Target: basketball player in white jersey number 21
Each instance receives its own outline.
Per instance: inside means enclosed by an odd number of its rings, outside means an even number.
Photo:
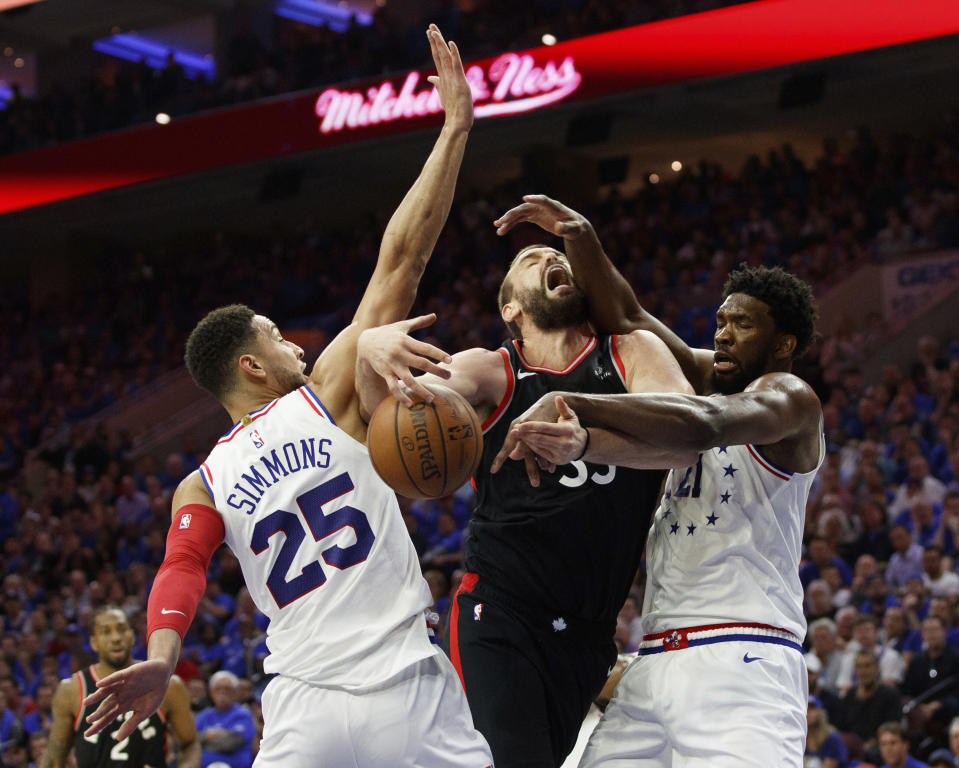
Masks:
[[[798,570],[806,501],[810,484],[824,456],[820,402],[810,387],[790,372],[793,360],[807,347],[814,334],[815,312],[809,287],[781,269],[741,269],[730,274],[717,315],[714,350],[693,350],[639,306],[631,289],[599,249],[586,262],[572,264],[604,333],[649,329],[666,342],[698,395],[660,394],[592,395],[562,392],[547,395],[513,423],[510,434],[492,467],[495,472],[506,458],[521,459],[534,452],[548,468],[582,456],[592,462],[641,467],[664,450],[699,454],[695,464],[667,475],[664,496],[649,533],[643,639],[637,660],[627,669],[602,720],[590,739],[580,767],[681,768],[798,768],[802,765],[806,726],[807,678],[800,644],[806,632]],[[550,198],[531,196],[500,219],[500,233],[525,220],[562,235],[584,219]],[[536,462],[526,461],[530,475],[538,474]]]
[[[123,739],[160,704],[204,586],[211,554],[224,539],[240,561],[247,587],[259,609],[270,618],[264,671],[276,674],[263,693],[264,731],[256,768],[376,767],[483,768],[492,765],[488,744],[475,729],[455,670],[429,638],[425,614],[432,600],[392,491],[374,472],[365,444],[366,430],[354,382],[357,337],[364,328],[402,320],[410,310],[420,278],[448,214],[473,115],[471,94],[457,48],[432,25],[427,33],[438,75],[433,78],[446,113],[443,129],[422,172],[387,225],[374,273],[350,325],[329,344],[307,377],[302,349],[282,338],[275,324],[242,304],[215,309],[196,326],[187,344],[186,363],[198,384],[216,395],[236,423],[217,443],[198,473],[189,476],[176,491],[166,554],[149,599],[148,659],[104,678],[86,703],[100,702],[87,733],[97,733],[121,713],[133,711],[117,734]],[[434,347],[410,340],[406,363],[444,375],[431,361],[446,357]],[[424,324],[424,318],[406,323],[406,329]]]

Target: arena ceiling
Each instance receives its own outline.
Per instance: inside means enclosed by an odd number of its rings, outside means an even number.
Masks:
[[[537,191],[585,205],[582,178],[590,178],[602,161],[625,161],[626,177],[619,187],[627,192],[646,181],[651,170],[667,178],[669,164],[676,159],[687,165],[708,157],[735,171],[750,153],[763,154],[788,142],[808,161],[818,156],[825,135],[844,141],[855,127],[866,124],[880,137],[899,130],[921,134],[959,111],[959,60],[954,54],[958,40],[955,36],[749,74],[656,88],[577,105],[557,106],[527,115],[478,121],[469,142],[460,188],[483,187],[526,173],[538,178]],[[0,239],[8,244],[6,257],[62,244],[77,233],[139,242],[166,234],[174,221],[184,230],[214,227],[244,231],[264,228],[279,220],[344,221],[373,209],[388,214],[415,176],[436,134],[424,132],[125,188],[0,217]],[[569,146],[570,121],[608,118],[609,134],[599,142]],[[822,89],[807,102],[784,108],[782,93],[798,80],[821,81]],[[270,180],[288,173],[298,179],[294,193],[269,200],[263,193]],[[203,0],[212,4],[228,0]]]

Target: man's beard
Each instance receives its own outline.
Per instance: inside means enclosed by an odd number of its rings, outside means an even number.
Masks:
[[[720,373],[713,371],[712,377],[715,390],[724,396],[743,392],[750,383],[761,376],[766,372],[766,366],[762,363],[757,361],[748,367],[741,365],[734,371],[729,373]]]
[[[277,382],[284,394],[288,394],[308,383],[308,377],[302,372],[298,370],[286,369],[275,371]]]
[[[526,317],[541,330],[565,329],[583,324],[587,319],[587,304],[585,295],[577,288],[571,294],[549,299],[544,288],[536,288],[518,292],[517,298]]]

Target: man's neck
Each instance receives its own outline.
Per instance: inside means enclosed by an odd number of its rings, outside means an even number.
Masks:
[[[857,688],[857,696],[861,699],[869,698],[878,690],[879,684],[877,679],[870,684],[866,685],[860,682]]]
[[[523,340],[521,346],[522,356],[529,365],[539,368],[545,368],[556,371],[564,370],[583,349],[593,335],[586,324],[565,329],[543,330],[534,326],[523,329]]]
[[[231,420],[234,424],[241,421],[247,415],[264,407],[278,396],[274,393],[264,391],[253,394],[249,393],[239,393],[235,395],[229,400],[222,403],[228,412]]]

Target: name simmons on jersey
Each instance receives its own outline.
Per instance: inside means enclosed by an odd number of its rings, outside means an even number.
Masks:
[[[225,502],[232,508],[243,511],[250,516],[254,513],[266,490],[281,480],[304,469],[327,468],[332,458],[329,449],[332,443],[328,438],[311,438],[285,443],[279,448],[271,450],[268,455],[263,455],[244,472],[240,476],[233,485],[237,492],[229,495]]]

